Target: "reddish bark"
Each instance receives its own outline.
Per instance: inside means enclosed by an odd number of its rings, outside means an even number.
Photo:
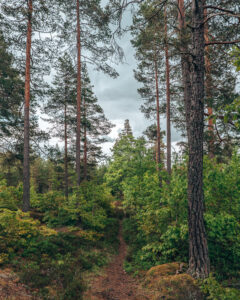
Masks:
[[[167,104],[166,108],[167,114],[166,118],[167,120],[167,165],[167,171],[170,176],[171,172],[171,129],[170,110],[170,100],[171,102],[170,95],[170,72],[169,57],[168,38],[167,20],[167,16],[166,5],[164,14],[165,20],[165,51],[166,71],[166,94]]]
[[[67,99],[65,98],[64,116],[64,134],[65,148],[64,165],[64,170],[65,188],[65,196],[67,200],[68,198],[68,142],[67,125]],[[66,98],[66,94],[65,92],[65,96]]]
[[[29,152],[30,148],[29,139],[29,135],[30,121],[29,117],[30,111],[29,113],[30,105],[30,85],[31,73],[30,75],[31,67],[31,55],[32,33],[32,19],[33,9],[32,0],[28,0],[28,18],[27,33],[26,52],[26,56],[25,79],[25,92],[24,115],[24,152],[23,175],[23,211],[26,212],[30,210],[30,165]]]
[[[187,55],[188,51],[188,47],[186,45],[186,40],[185,33],[186,29],[185,14],[184,0],[178,0],[179,15],[178,16],[179,26],[180,44],[181,60],[182,78],[184,90],[184,102],[185,110],[186,126],[188,141],[189,139],[189,130],[188,126],[189,122],[190,104],[191,95],[192,93],[191,88],[190,67],[191,69],[189,56]]]
[[[86,103],[84,98],[84,120],[85,118],[84,127],[84,179],[87,180],[87,134],[86,117]]]
[[[76,11],[77,9],[77,118],[76,139],[76,163],[77,181],[77,185],[79,186],[81,182],[80,171],[80,149],[81,129],[81,37],[80,16],[80,5],[79,0],[77,0]]]

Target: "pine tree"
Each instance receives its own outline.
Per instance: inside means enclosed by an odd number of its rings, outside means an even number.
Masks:
[[[167,142],[167,171],[170,176],[171,173],[171,97],[170,92],[171,94],[170,87],[170,72],[169,53],[168,32],[167,8],[165,4],[164,13],[164,25],[165,37],[164,35],[165,43],[165,56],[166,76],[166,114]]]
[[[203,185],[203,141],[204,119],[204,48],[205,44],[204,37],[204,1],[194,1],[192,3],[192,23],[193,29],[192,44],[193,58],[191,62],[191,96],[190,100],[188,125],[189,131],[189,154],[188,177],[188,194],[189,216],[188,220],[189,224],[189,272],[193,277],[200,278],[204,278],[208,276],[210,271],[210,267],[206,234],[203,216],[204,209],[203,200],[204,202]]]
[[[0,137],[10,137],[13,133],[14,128],[21,125],[21,106],[23,102],[24,94],[24,84],[21,78],[21,74],[17,69],[13,68],[13,56],[8,52],[8,48],[3,36],[0,31],[0,95]]]
[[[83,65],[82,76],[82,90],[83,106],[82,127],[82,131],[83,153],[84,179],[88,179],[90,175],[91,168],[95,167],[98,161],[104,157],[101,149],[101,145],[105,142],[108,142],[106,137],[110,132],[113,126],[113,125],[105,116],[102,108],[98,103],[98,99],[94,94],[90,79],[88,74],[86,65]]]
[[[76,121],[77,125],[76,134],[76,161],[77,183],[79,186],[81,181],[80,166],[80,157],[81,125],[82,92],[81,80],[82,68],[82,64],[83,60],[88,63],[94,64],[98,70],[103,71],[111,76],[115,77],[118,75],[116,72],[107,62],[114,53],[114,47],[111,46],[111,32],[108,26],[109,17],[102,8],[99,0],[84,1],[80,0],[73,1],[75,2],[62,1],[63,25],[61,29],[61,36],[66,44],[70,49],[70,51],[75,48],[76,44],[75,43],[77,36],[77,112]]]
[[[69,178],[68,169],[69,158],[68,153],[69,136],[73,135],[72,126],[75,117],[76,109],[75,101],[76,93],[76,74],[71,57],[66,53],[59,59],[55,67],[58,73],[54,76],[53,87],[50,92],[50,96],[44,108],[44,110],[47,115],[47,119],[52,125],[52,136],[57,137],[64,141],[64,175],[65,197],[68,198],[68,182]]]
[[[53,29],[53,18],[57,13],[54,1],[28,0],[29,1],[21,0],[19,1],[11,0],[1,4],[1,10],[3,17],[4,36],[7,37],[16,54],[20,57],[17,62],[25,75],[25,91],[24,114],[24,152],[23,175],[23,211],[28,211],[30,208],[30,159],[29,155],[30,151],[30,116],[31,84],[34,80],[33,74],[37,75],[38,81],[42,81],[38,67],[36,69],[37,63],[41,63],[41,70],[44,71],[48,69],[43,67],[48,58],[48,49],[43,47],[50,43],[50,38],[38,39],[35,34],[36,33],[40,34],[41,30],[45,32]],[[39,57],[42,52],[45,55]],[[35,64],[33,69],[33,60]]]
[[[127,118],[124,122],[124,128],[121,133],[122,136],[127,136],[132,137],[133,135],[132,129],[130,125],[130,123],[128,119]]]
[[[138,65],[138,70],[134,72],[136,79],[144,84],[144,87],[138,90],[142,98],[146,100],[142,109],[146,116],[149,117],[155,116],[157,127],[157,142],[156,157],[157,169],[159,168],[159,164],[163,162],[161,161],[160,122],[160,97],[163,98],[163,91],[160,87],[160,76],[163,65],[161,55],[162,57],[161,51],[163,51],[162,42],[161,26],[165,25],[159,21],[160,13],[155,15],[145,26],[140,27],[141,23],[146,24],[146,20],[153,14],[153,7],[151,4],[141,6],[138,14],[134,21],[132,32],[135,38],[132,42],[133,45],[136,49],[136,57],[140,62]]]
[[[204,47],[215,43],[209,41],[206,37],[206,23],[208,20],[206,13],[207,6],[204,6],[205,2],[193,0],[192,3],[192,26],[193,30],[192,37],[192,45],[187,49],[183,49],[182,53],[191,53],[191,57],[187,54],[182,54],[183,75],[183,79],[185,90],[185,101],[186,105],[189,151],[188,184],[189,220],[189,273],[195,277],[207,277],[209,273],[209,261],[206,237],[203,218],[203,180],[202,176],[203,170],[203,150],[204,112],[204,90],[205,86],[204,75],[204,56],[207,63],[207,78],[206,85],[208,89],[211,77],[210,65],[208,60],[209,48],[206,52]],[[185,18],[184,5],[184,1],[180,1],[180,28],[183,33]],[[208,102],[208,108],[212,114],[211,108]],[[207,26],[207,31],[211,28]],[[207,98],[212,95],[207,94]],[[212,6],[213,10],[217,8]],[[205,33],[204,30],[204,23],[205,25]]]
[[[9,51],[9,46],[5,41],[2,34],[0,36],[0,57],[2,58],[0,61],[0,107],[0,133],[1,139],[0,146],[2,159],[3,163],[8,170],[16,168],[19,174],[22,172],[23,154],[23,146],[24,142],[23,138],[24,132],[23,123],[23,113],[22,109],[24,102],[24,83],[21,72],[15,67],[13,67],[16,58]],[[31,153],[33,158],[36,153],[39,152],[39,144],[46,141],[47,135],[38,128],[38,120],[33,113],[32,115],[30,125],[30,134],[32,141],[32,146]],[[22,180],[22,176],[14,176],[9,170],[8,175],[8,181],[9,185],[16,185]]]
[[[205,133],[206,147],[205,147],[210,157],[217,156],[220,160],[223,153],[229,156],[234,146],[238,134],[235,130],[230,122],[225,123],[224,118],[225,113],[223,108],[228,102],[228,106],[237,97],[236,90],[237,78],[231,66],[231,58],[226,50],[232,48],[232,41],[239,39],[239,24],[233,25],[236,19],[236,16],[240,9],[239,5],[233,2],[229,3],[223,3],[220,1],[210,1],[210,0],[205,3],[205,8],[204,12],[205,18],[205,41],[206,45],[205,50],[205,69],[206,75],[205,86],[206,96],[205,94],[206,107],[207,107],[205,115],[207,120],[208,127]],[[223,9],[219,18],[212,17],[214,13],[220,11],[217,9]],[[229,41],[231,42],[229,45],[224,43]],[[217,44],[213,43],[217,40]]]

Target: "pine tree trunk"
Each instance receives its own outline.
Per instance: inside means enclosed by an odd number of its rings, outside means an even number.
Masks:
[[[167,165],[167,171],[170,176],[171,172],[171,129],[170,110],[170,72],[169,57],[168,40],[167,21],[167,16],[166,5],[165,7],[165,13],[164,11],[165,19],[165,50],[166,70],[166,92],[167,104],[166,108],[167,114],[166,118],[167,120]]]
[[[87,180],[87,134],[86,119],[86,103],[84,98],[84,120],[85,118],[84,127],[84,179]]]
[[[161,162],[161,148],[160,144],[161,140],[160,133],[160,113],[159,96],[159,86],[158,71],[158,67],[156,55],[156,51],[155,53],[154,62],[155,73],[155,77],[156,95],[156,107],[157,125],[157,162],[157,169],[159,172],[159,165]]]
[[[205,44],[204,37],[204,9],[203,11],[204,0],[192,0],[192,14],[193,28],[192,47],[193,51],[191,71],[192,93],[189,120],[189,155],[188,178],[188,197],[189,215],[188,219],[189,227],[189,267],[188,271],[194,278],[206,278],[209,274],[210,265],[208,253],[208,249],[203,214],[204,209],[203,176],[203,141],[204,119],[204,48]]]
[[[67,104],[66,100],[68,100],[65,98],[64,117],[64,134],[65,148],[64,165],[64,172],[65,190],[65,196],[67,200],[68,198],[68,144],[67,123]],[[68,97],[67,96],[67,94],[65,90],[65,97]],[[66,90],[66,87],[65,88]]]
[[[178,5],[179,13],[178,17],[179,21],[180,45],[181,60],[182,78],[184,90],[184,101],[185,113],[186,125],[187,137],[189,141],[189,130],[188,125],[189,127],[190,108],[190,104],[192,92],[190,73],[191,71],[190,60],[189,55],[186,54],[189,52],[187,45],[185,29],[186,31],[185,14],[184,0],[178,0]]]
[[[81,182],[80,171],[80,148],[81,128],[81,38],[80,17],[80,7],[79,0],[77,0],[77,7],[76,5],[77,13],[77,118],[76,139],[76,163],[77,181],[77,185],[79,186]]]
[[[27,33],[26,54],[26,58],[25,81],[25,93],[24,116],[24,152],[23,175],[23,211],[26,212],[30,210],[30,161],[29,154],[30,146],[29,137],[30,121],[29,117],[30,101],[30,81],[31,73],[30,75],[31,61],[31,54],[32,32],[32,15],[33,11],[32,0],[28,0],[28,18]]]
[[[213,119],[211,118],[213,115],[213,110],[211,102],[212,96],[212,87],[211,68],[210,55],[209,50],[209,46],[205,46],[205,61],[206,79],[205,83],[206,95],[207,104],[208,116],[208,124],[209,140],[208,149],[209,157],[212,158],[214,157],[214,128]],[[204,33],[205,43],[209,42],[209,38],[208,23],[206,22],[204,26]],[[204,16],[206,21],[207,15],[207,9],[204,10]]]

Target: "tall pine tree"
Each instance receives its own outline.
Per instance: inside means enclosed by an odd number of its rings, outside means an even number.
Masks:
[[[76,121],[77,125],[76,132],[76,161],[77,183],[79,186],[81,181],[80,166],[80,152],[81,130],[81,119],[82,111],[81,113],[82,101],[82,85],[81,72],[83,60],[88,63],[95,65],[96,69],[103,71],[111,76],[116,77],[117,75],[116,71],[107,63],[109,59],[114,53],[114,48],[111,44],[111,32],[109,28],[109,15],[102,9],[100,0],[95,0],[87,1],[77,0],[72,2],[62,1],[62,11],[63,19],[61,29],[61,36],[64,42],[70,50],[74,53],[72,50],[77,48],[77,54],[76,58],[77,64],[77,112]]]
[[[19,1],[11,0],[0,4],[0,8],[3,15],[3,23],[2,21],[4,37],[7,37],[18,58],[16,62],[25,74],[25,91],[24,114],[24,152],[23,175],[23,211],[28,211],[30,208],[30,159],[29,155],[30,151],[30,111],[31,89],[31,83],[35,82],[35,88],[37,88],[38,83],[42,81],[41,74],[48,69],[48,65],[44,69],[44,62],[48,62],[49,53],[47,45],[50,45],[51,38],[45,35],[46,32],[50,32],[54,30],[54,17],[58,15],[55,2],[51,1],[31,0],[26,1],[22,0]],[[41,95],[42,89],[38,89]],[[41,36],[41,31],[45,33]],[[36,81],[33,79],[39,79]]]

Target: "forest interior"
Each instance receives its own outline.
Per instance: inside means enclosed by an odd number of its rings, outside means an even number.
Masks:
[[[136,300],[240,300],[240,28],[240,0],[5,0],[0,0],[0,299],[19,300],[31,299]]]

